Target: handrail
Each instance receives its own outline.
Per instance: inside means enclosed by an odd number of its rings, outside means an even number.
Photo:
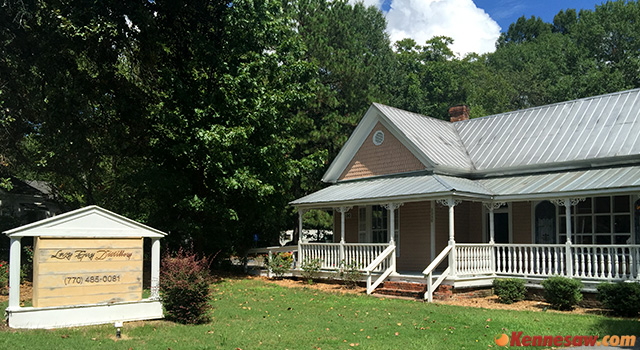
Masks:
[[[422,275],[426,275],[433,271],[442,261],[449,253],[453,247],[453,245],[447,245],[436,258],[432,261],[428,267],[423,270]]]
[[[342,245],[347,246],[388,246],[388,243],[345,243]],[[341,243],[325,242],[302,242],[299,244],[304,245],[312,245],[310,246],[317,245],[341,246]]]
[[[364,270],[364,271],[368,273],[372,272],[375,268],[377,268],[380,263],[385,259],[394,251],[395,251],[395,246],[391,245],[389,245],[384,251],[380,253],[377,258],[372,261]]]
[[[424,298],[429,302],[433,302],[433,292],[442,282],[449,274],[451,270],[451,266],[447,267],[447,268],[437,279],[434,284],[433,279],[433,272],[438,265],[447,257],[454,247],[454,245],[447,245],[440,253],[428,266],[423,272],[427,280],[427,290],[425,293]]]
[[[364,270],[367,275],[367,294],[371,294],[389,275],[395,271],[395,259],[392,259],[391,263],[383,273],[372,283],[372,272],[384,261],[391,255],[395,254],[395,245],[390,244],[383,252],[379,254],[377,258],[364,269]]]
[[[273,246],[269,247],[253,248],[248,250],[247,253],[248,254],[268,253],[269,252],[294,252],[298,250],[298,249],[297,245],[292,245],[290,246]]]

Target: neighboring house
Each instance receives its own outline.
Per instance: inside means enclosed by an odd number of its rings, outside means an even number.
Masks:
[[[27,224],[53,216],[61,212],[61,209],[51,196],[50,189],[46,183],[35,181],[22,181],[13,177],[11,180],[12,190],[0,189],[0,225],[3,231]]]
[[[369,294],[386,278],[400,275],[419,277],[430,286],[424,298],[431,299],[432,290],[443,281],[457,288],[487,285],[497,276],[522,277],[535,284],[550,275],[565,275],[583,280],[590,289],[599,281],[640,280],[640,89],[636,89],[469,120],[467,106],[452,107],[451,123],[379,104],[371,106],[323,177],[330,186],[292,202],[301,215],[305,209],[334,209],[334,243],[298,243],[299,261],[315,257],[322,260],[324,269],[337,270],[343,261],[356,261],[367,276]]]

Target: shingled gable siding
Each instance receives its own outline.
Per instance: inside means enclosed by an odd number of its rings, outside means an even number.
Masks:
[[[375,126],[353,158],[340,176],[340,180],[345,180],[369,177],[373,176],[395,174],[426,169],[425,167],[398,139],[391,134],[388,129],[378,122]],[[384,134],[384,142],[380,145],[376,146],[373,142],[373,134],[380,129]]]

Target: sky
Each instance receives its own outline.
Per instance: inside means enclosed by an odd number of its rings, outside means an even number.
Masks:
[[[461,57],[470,52],[482,53],[493,52],[495,48],[495,43],[501,32],[507,31],[510,25],[523,15],[528,18],[532,16],[540,17],[546,22],[552,23],[554,16],[560,11],[568,8],[583,9],[593,9],[605,0],[350,0],[351,2],[362,1],[366,5],[372,5],[381,9],[387,18],[387,30],[392,42],[408,37],[412,38],[419,44],[423,44],[433,36],[444,35],[455,39],[451,49]]]

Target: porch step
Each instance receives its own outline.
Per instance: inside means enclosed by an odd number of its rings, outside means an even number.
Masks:
[[[386,281],[373,292],[376,294],[403,297],[422,300],[427,289],[426,283],[405,282],[393,281]],[[443,284],[438,287],[434,293],[434,300],[441,300],[450,298],[452,293],[452,286]]]

